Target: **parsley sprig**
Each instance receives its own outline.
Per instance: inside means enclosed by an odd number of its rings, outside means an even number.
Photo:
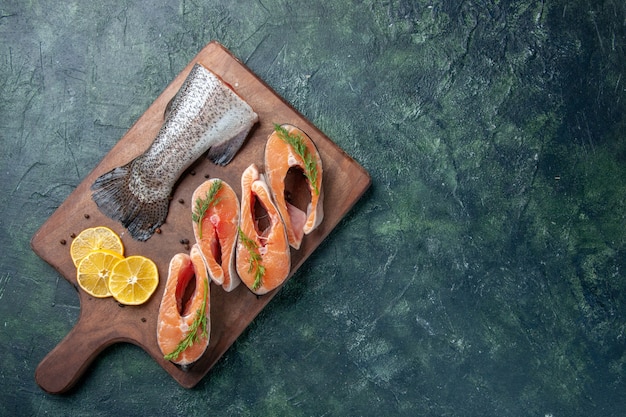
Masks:
[[[208,337],[208,332],[206,310],[209,283],[207,279],[205,282],[202,305],[196,312],[196,316],[189,329],[189,331],[183,339],[179,343],[174,351],[164,356],[164,360],[173,360],[181,353],[190,347],[202,337]]]
[[[319,195],[319,189],[317,183],[317,163],[315,159],[309,151],[301,136],[296,134],[292,134],[286,130],[283,126],[274,123],[274,127],[280,139],[289,144],[302,159],[305,166],[305,175],[311,185],[315,190],[316,195]]]
[[[250,238],[238,227],[238,234],[241,241],[248,251],[250,255],[250,262],[249,266],[248,273],[252,272],[254,269],[254,273],[255,279],[253,285],[254,290],[258,289],[261,285],[263,277],[265,273],[265,266],[261,264],[262,259],[258,251],[258,246],[256,242]]]
[[[216,196],[222,185],[222,181],[218,179],[214,181],[211,185],[210,189],[206,193],[205,199],[200,198],[196,199],[194,209],[192,213],[192,219],[198,226],[198,235],[199,239],[202,239],[202,230],[201,223],[204,216],[209,207],[214,206],[219,202],[219,198],[216,199]]]

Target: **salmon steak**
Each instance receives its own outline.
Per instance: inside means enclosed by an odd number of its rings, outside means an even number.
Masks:
[[[291,125],[275,125],[275,129],[269,136],[266,144],[264,156],[265,171],[268,184],[277,207],[284,222],[290,246],[296,249],[300,248],[304,235],[311,233],[322,221],[324,216],[323,207],[323,190],[322,185],[323,171],[322,162],[318,151],[313,141],[300,129]]]
[[[257,295],[262,295],[278,287],[285,281],[289,274],[291,266],[291,254],[285,227],[279,212],[272,199],[270,189],[254,163],[243,171],[241,179],[241,207],[240,224],[237,243],[236,262],[237,273],[248,288]]]
[[[200,64],[195,64],[180,89],[167,106],[165,120],[153,142],[143,154],[124,165],[113,169],[97,178],[92,185],[92,198],[102,213],[114,220],[120,221],[134,239],[141,241],[149,239],[164,222],[169,210],[169,199],[176,182],[182,173],[203,154],[218,165],[225,165],[229,163],[243,144],[253,126],[258,120],[258,116],[248,104],[226,83],[215,74]]]
[[[240,206],[238,197],[230,185],[220,179],[214,178],[206,181],[196,188],[192,196],[192,223],[195,240],[200,249],[211,280],[222,287],[225,291],[230,292],[239,285],[241,281],[236,271],[235,262],[235,255],[239,224]]]
[[[158,345],[165,358],[178,365],[189,366],[201,357],[209,344],[210,334],[210,286],[206,268],[198,245],[194,244],[189,255],[185,253],[177,253],[170,261],[166,285],[159,309],[157,321],[157,339]]]

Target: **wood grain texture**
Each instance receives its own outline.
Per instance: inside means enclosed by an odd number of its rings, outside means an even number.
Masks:
[[[81,309],[78,321],[73,329],[40,363],[35,372],[35,378],[40,387],[50,393],[63,393],[72,388],[92,361],[107,347],[117,342],[128,342],[139,346],[147,352],[182,386],[190,388],[197,384],[273,297],[278,289],[260,297],[255,296],[243,284],[229,294],[216,285],[211,285],[211,337],[209,346],[202,358],[186,371],[163,359],[156,342],[156,318],[167,275],[168,264],[174,254],[186,251],[180,240],[194,241],[191,223],[191,197],[193,190],[209,176],[228,181],[240,198],[240,174],[253,161],[262,169],[265,142],[275,123],[290,123],[303,129],[317,145],[324,164],[325,218],[319,228],[305,238],[299,251],[292,250],[292,275],[332,230],[369,187],[371,181],[367,172],[320,131],[274,92],[220,44],[212,42],[203,49],[171,83],[96,167],[32,237],[31,245],[35,253],[51,265],[76,288],[76,271],[69,254],[69,246],[58,243],[63,239],[70,241],[72,236],[86,228],[101,225],[110,227],[120,235],[125,245],[127,255],[139,254],[150,257],[158,265],[160,284],[152,298],[142,306],[122,306],[112,299],[96,299],[78,289]],[[164,109],[197,61],[219,75],[237,91],[257,112],[260,120],[241,150],[229,165],[220,168],[202,157],[181,177],[174,192],[168,216],[160,232],[144,243],[131,239],[122,226],[101,214],[91,198],[90,186],[98,176],[140,155],[150,145],[162,123]]]

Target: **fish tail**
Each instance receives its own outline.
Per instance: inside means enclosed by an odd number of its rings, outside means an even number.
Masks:
[[[144,241],[150,238],[153,234],[164,222],[167,216],[169,205],[169,198],[154,202],[143,201],[130,190],[130,183],[133,161],[127,164],[113,169],[97,178],[91,187],[92,193],[92,198],[102,213],[114,220],[120,221],[134,239]]]

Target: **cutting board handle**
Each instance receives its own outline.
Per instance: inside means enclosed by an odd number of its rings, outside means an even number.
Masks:
[[[35,379],[39,386],[45,391],[52,394],[59,394],[67,391],[74,385],[97,355],[114,342],[112,333],[109,326],[101,326],[105,329],[96,327],[82,315],[78,322],[68,334],[39,364],[35,372]]]

